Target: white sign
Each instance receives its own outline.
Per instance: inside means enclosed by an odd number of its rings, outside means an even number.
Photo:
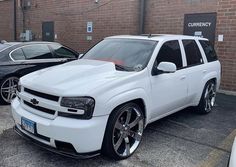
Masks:
[[[199,37],[203,37],[203,35],[202,31],[196,31],[194,34],[194,36]]]
[[[188,23],[188,27],[210,27],[211,26],[211,22],[196,22],[192,23]]]
[[[218,40],[219,42],[223,42],[224,40],[224,35],[218,35]]]
[[[93,31],[93,22],[87,22],[87,33],[92,33]]]

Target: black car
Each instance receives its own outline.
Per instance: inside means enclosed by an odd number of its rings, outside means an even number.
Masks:
[[[20,77],[34,71],[48,67],[61,64],[72,60],[76,60],[80,54],[73,50],[58,43],[50,42],[8,42],[0,44],[0,104],[8,104],[12,101],[10,100],[15,97],[15,93],[17,88],[18,81]]]

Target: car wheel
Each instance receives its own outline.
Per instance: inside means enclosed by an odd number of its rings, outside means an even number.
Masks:
[[[203,114],[207,114],[211,112],[214,105],[215,105],[216,91],[216,85],[214,81],[208,81],[204,88],[201,99],[198,106],[196,108],[198,113]]]
[[[3,104],[10,104],[12,100],[12,99],[16,97],[16,92],[18,84],[19,79],[16,77],[9,77],[5,79],[0,83],[0,103]]]
[[[114,110],[110,116],[108,122],[104,138],[102,150],[103,154],[104,154],[109,157],[116,160],[121,160],[127,158],[133,154],[137,149],[141,141],[143,133],[144,127],[144,118],[143,113],[141,109],[137,104],[133,103],[128,103]]]

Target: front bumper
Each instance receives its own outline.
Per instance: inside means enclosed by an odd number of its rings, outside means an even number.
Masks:
[[[69,118],[60,117],[58,116],[54,119],[43,118],[43,117],[32,113],[24,109],[19,102],[18,98],[15,98],[11,104],[12,110],[12,114],[16,125],[14,130],[20,135],[47,149],[48,150],[61,154],[72,157],[83,158],[89,158],[93,156],[98,155],[98,151],[101,150],[104,135],[107,121],[109,116],[94,117],[89,120],[81,120]],[[21,128],[21,119],[22,117],[26,118],[36,123],[36,134],[32,134],[26,131]],[[71,146],[70,150],[66,149],[62,149],[61,145],[66,146],[70,145]]]

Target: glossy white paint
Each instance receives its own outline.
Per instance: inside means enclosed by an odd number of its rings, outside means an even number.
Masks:
[[[232,149],[230,160],[229,167],[235,167],[236,165],[236,139],[235,137],[234,143]]]
[[[166,62],[162,62],[158,65],[157,69],[163,71],[164,72],[171,73],[176,72],[177,69],[175,64],[174,63]]]
[[[194,67],[184,68],[172,73],[165,73],[155,76],[151,75],[154,62],[162,44],[167,41],[172,40],[179,40],[183,59],[183,67],[187,66],[185,55],[181,39],[192,39],[197,40],[202,38],[183,36],[169,35],[148,38],[143,36],[117,36],[108,38],[121,38],[151,40],[159,41],[146,68],[138,72],[133,72],[117,71],[114,64],[110,62],[80,59],[72,62],[34,72],[23,77],[19,80],[22,86],[36,91],[58,96],[60,97],[89,96],[94,98],[96,102],[92,120],[80,120],[60,117],[56,114],[52,116],[30,108],[23,104],[22,99],[28,101],[35,97],[25,92],[20,93],[21,100],[15,99],[12,104],[12,109],[13,117],[17,125],[21,124],[20,117],[25,117],[37,123],[37,131],[41,134],[51,138],[49,145],[55,147],[54,140],[58,140],[71,143],[79,153],[94,151],[101,149],[104,133],[108,118],[112,111],[118,106],[126,102],[136,99],[142,99],[145,105],[146,125],[154,121],[178,111],[189,106],[198,105],[204,87],[207,81],[214,78],[217,80],[217,89],[219,88],[220,80],[220,65],[219,61],[208,63],[203,50],[200,49],[203,56],[203,64]],[[66,112],[66,108],[60,106],[60,102],[54,102],[41,98],[36,97],[39,101],[39,106],[60,111]],[[163,69],[175,71],[173,67],[168,66],[164,64]]]

